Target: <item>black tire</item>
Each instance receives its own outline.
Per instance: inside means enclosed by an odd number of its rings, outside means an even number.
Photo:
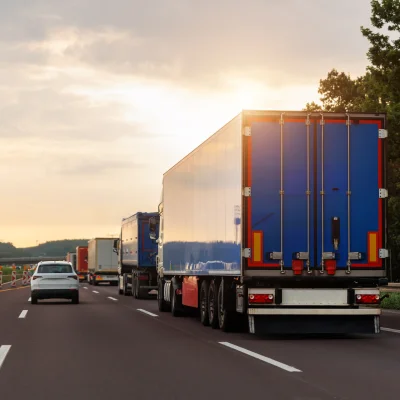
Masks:
[[[36,296],[32,295],[31,296],[31,304],[37,304],[38,302],[38,300]]]
[[[132,277],[132,288],[133,296],[135,299],[139,299],[140,297],[140,292],[139,283],[137,279],[137,278]]]
[[[75,294],[72,298],[72,304],[79,304],[79,293]]]
[[[222,301],[224,286],[225,285],[221,284],[218,291],[218,316],[219,328],[224,332],[230,332],[232,329],[232,323],[233,317],[232,312],[228,311],[226,307],[223,303]],[[224,297],[226,296],[226,292],[225,291]]]
[[[96,286],[98,285],[98,283],[94,278],[93,280],[93,285]]]
[[[213,280],[210,285],[208,293],[208,312],[209,322],[210,326],[214,329],[218,329],[219,327],[218,308],[218,297],[219,285],[217,281]]]
[[[171,284],[171,292],[170,296],[171,302],[171,314],[175,317],[177,317],[181,315],[181,313],[177,306],[177,297],[176,292],[174,288],[172,282]]]
[[[208,299],[209,285],[208,281],[204,280],[203,281],[200,290],[200,318],[201,322],[204,326],[208,326],[209,325],[208,304]]]
[[[164,299],[164,289],[165,283],[163,279],[159,279],[158,282],[158,292],[157,294],[158,308],[160,312],[167,312],[170,310],[170,306],[168,304]]]
[[[127,278],[124,274],[123,283],[123,292],[124,296],[128,296],[132,295],[132,291],[131,293],[127,288]]]

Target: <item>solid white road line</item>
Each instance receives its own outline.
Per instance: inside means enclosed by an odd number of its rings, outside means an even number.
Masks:
[[[8,353],[11,348],[11,345],[4,345],[0,346],[0,368],[1,368],[4,361]]]
[[[380,330],[385,331],[396,333],[400,334],[400,330],[392,329],[393,328],[380,327]]]
[[[23,310],[19,316],[19,318],[25,318],[28,312],[28,310]]]
[[[298,369],[275,360],[261,355],[257,353],[253,352],[241,347],[235,345],[228,342],[218,342],[221,344],[225,346],[233,349],[250,356],[285,370],[289,372],[302,372],[302,371]]]
[[[110,299],[114,301],[118,301],[118,300],[112,297],[108,297],[108,299]]]
[[[159,316],[148,311],[141,309],[136,309],[139,311],[146,314],[151,316],[153,317],[157,317]]]
[[[92,292],[98,294],[100,292],[96,291],[94,291]]]

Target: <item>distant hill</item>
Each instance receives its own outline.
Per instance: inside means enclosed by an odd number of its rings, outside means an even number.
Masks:
[[[0,242],[0,258],[32,256],[32,257],[43,256],[56,256],[65,255],[69,252],[75,252],[77,246],[88,246],[88,239],[74,239],[72,240],[65,240],[51,241],[41,244],[37,246],[24,248],[17,248],[11,243],[4,243]]]

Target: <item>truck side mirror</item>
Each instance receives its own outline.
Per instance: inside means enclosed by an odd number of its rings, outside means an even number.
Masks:
[[[113,242],[113,252],[117,254],[118,254],[119,239],[115,239]]]
[[[155,240],[157,239],[157,232],[156,230],[157,226],[157,222],[156,218],[152,217],[149,220],[149,235],[150,239]]]

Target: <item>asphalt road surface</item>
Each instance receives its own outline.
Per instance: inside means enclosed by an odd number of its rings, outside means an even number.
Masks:
[[[118,295],[116,287],[81,285],[79,306],[65,301],[45,300],[36,305],[29,304],[30,288],[0,289],[0,400],[53,400],[176,399],[188,400],[229,399],[313,400],[326,399],[381,399],[398,397],[400,362],[400,312],[386,312],[381,320],[382,326],[389,329],[376,336],[315,337],[278,337],[258,338],[246,333],[228,334],[203,326],[193,317],[173,318],[170,313],[158,313],[156,300],[140,300]]]

